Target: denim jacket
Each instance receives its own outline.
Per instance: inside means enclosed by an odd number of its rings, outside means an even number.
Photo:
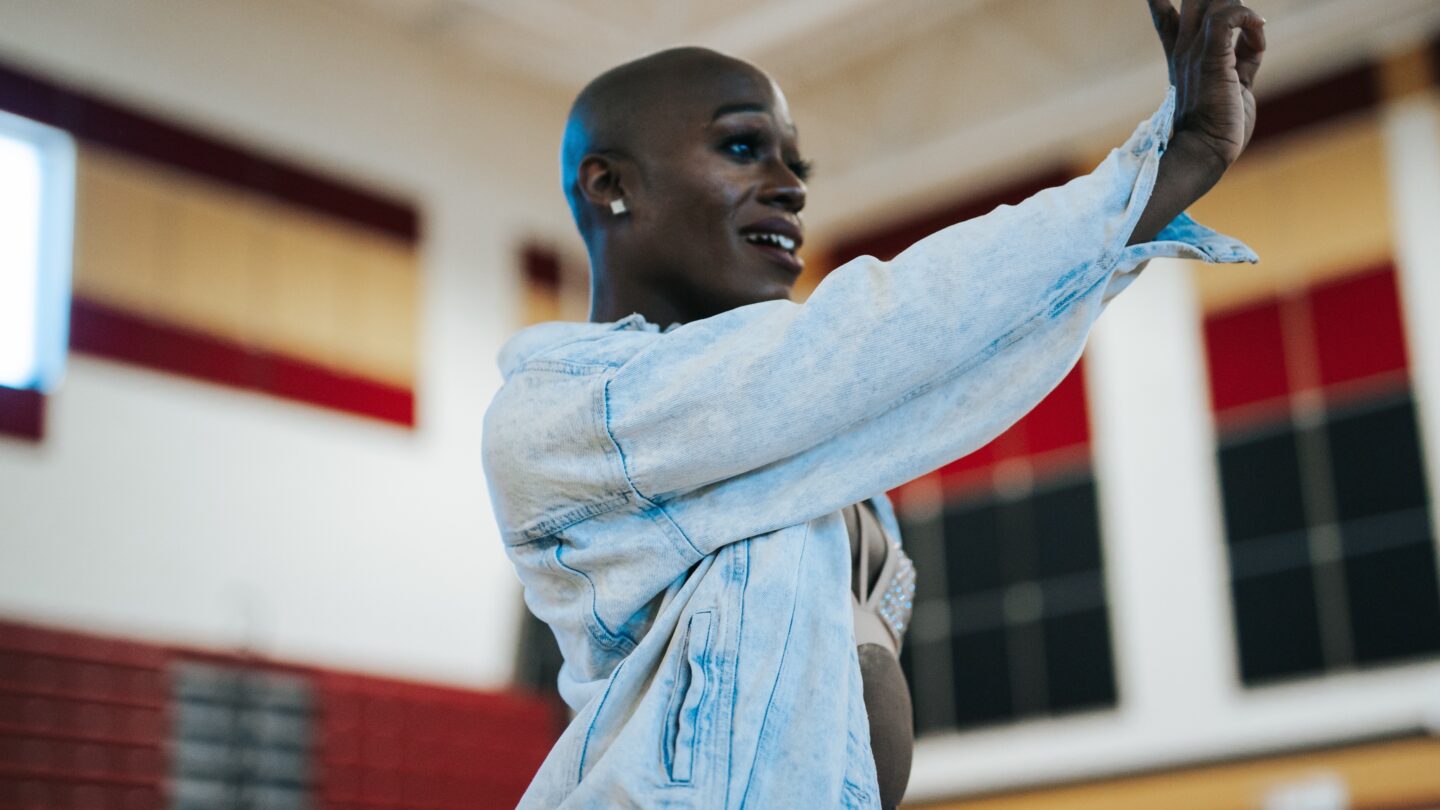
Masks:
[[[831,272],[804,303],[769,300],[663,330],[636,314],[611,323],[548,322],[512,336],[499,355],[505,382],[485,415],[483,460],[502,537],[532,612],[551,627],[565,656],[558,690],[576,714],[530,784],[522,808],[878,808],[877,788],[852,627],[849,542],[840,509],[873,498],[885,529],[900,536],[884,492],[981,447],[1031,409],[1072,368],[1106,299],[1131,281],[1142,262],[1159,255],[1225,262],[1258,260],[1250,249],[1181,215],[1152,242],[1125,246],[1149,198],[1172,125],[1173,88],[1161,108],[1091,174],[928,236],[889,261],[861,257]]]

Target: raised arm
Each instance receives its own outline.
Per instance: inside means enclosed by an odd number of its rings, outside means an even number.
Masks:
[[[1247,146],[1254,129],[1256,106],[1252,88],[1265,51],[1264,19],[1240,0],[1183,0],[1179,12],[1169,0],[1148,0],[1152,18],[1166,55],[1171,81],[1177,92],[1174,136],[1160,163],[1154,191],[1129,243],[1134,244],[1150,241],[1171,221],[1210,189]]]

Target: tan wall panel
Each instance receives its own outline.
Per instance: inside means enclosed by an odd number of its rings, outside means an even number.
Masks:
[[[81,151],[77,193],[75,293],[147,318],[403,387],[413,386],[418,334],[418,257],[412,246],[355,227],[88,146]]]
[[[1207,196],[1192,207],[1192,213],[1203,223],[1244,240],[1261,255],[1260,266],[1205,266],[1196,275],[1201,301],[1206,310],[1227,308],[1301,287],[1323,279],[1349,273],[1384,261],[1391,253],[1391,225],[1381,132],[1374,118],[1369,118],[1283,139],[1246,155]]]
[[[172,220],[174,201],[142,170],[132,163],[92,148],[83,148],[78,152],[73,287],[77,295],[153,318],[162,296],[162,267],[167,246],[166,222]]]
[[[413,385],[417,356],[418,269],[414,252],[387,240],[362,236],[340,243],[340,264],[343,277],[339,305],[341,339],[337,360],[341,368],[368,378],[406,387]]]
[[[1265,795],[1278,786],[1326,774],[1342,778],[1349,789],[1352,808],[1416,808],[1440,805],[1440,740],[1418,739],[1359,746],[1336,750],[1239,763],[965,801],[922,805],[935,810],[1175,810],[1255,810]]]
[[[244,197],[199,183],[177,180],[169,183],[175,204],[174,220],[170,223],[159,315],[167,321],[236,342],[252,343],[256,332],[252,306],[254,295],[253,284],[262,229],[257,205]]]
[[[256,278],[254,308],[257,327],[256,344],[263,349],[333,367],[338,365],[342,343],[346,337],[342,329],[341,297],[343,285],[347,282],[342,265],[344,246],[328,226],[317,218],[276,206],[268,208],[264,215]]]

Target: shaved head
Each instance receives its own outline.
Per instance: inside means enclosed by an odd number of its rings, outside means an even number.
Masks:
[[[718,95],[760,89],[779,94],[772,80],[762,71],[746,62],[703,47],[681,47],[661,51],[615,67],[592,80],[576,97],[567,119],[561,153],[562,184],[580,232],[589,240],[590,222],[577,181],[580,164],[588,155],[603,154],[643,163],[653,136],[685,123],[685,113],[698,111],[708,118],[711,112],[707,105]]]
[[[807,162],[800,157],[797,134],[783,94],[767,74],[746,62],[703,48],[686,47],[662,51],[611,69],[588,84],[576,98],[567,121],[561,155],[563,187],[591,262],[591,319],[613,320],[636,311],[658,323],[690,321],[751,303],[788,297],[804,262],[795,254],[804,238],[800,212],[804,205]]]

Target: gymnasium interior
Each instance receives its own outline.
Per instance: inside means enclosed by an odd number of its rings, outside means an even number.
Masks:
[[[1166,66],[1147,11],[1140,0],[319,0],[0,0],[0,809],[65,810],[300,808],[427,810],[513,807],[570,717],[554,688],[561,661],[549,629],[530,614],[492,513],[481,463],[482,415],[501,381],[495,355],[507,337],[527,324],[588,318],[587,260],[559,185],[558,150],[567,110],[579,88],[606,68],[673,44],[699,44],[755,62],[785,89],[805,153],[814,159],[799,300],[854,256],[891,257],[924,235],[1087,173],[1165,98]],[[953,810],[1416,810],[1440,807],[1440,324],[1440,206],[1440,5],[1430,0],[1249,0],[1268,20],[1257,129],[1247,153],[1190,213],[1258,251],[1258,266],[1157,259],[1107,308],[1076,367],[1038,407],[984,448],[890,492],[919,579],[902,659],[914,701],[917,746],[905,807]]]

